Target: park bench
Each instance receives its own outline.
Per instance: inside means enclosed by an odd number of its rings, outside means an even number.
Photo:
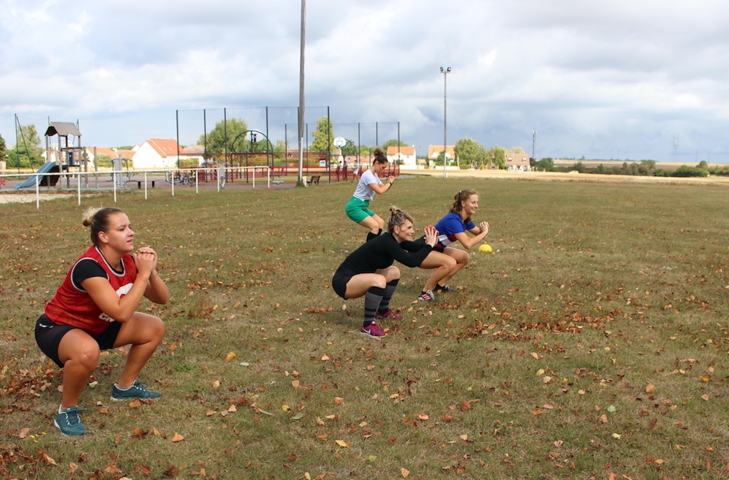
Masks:
[[[316,176],[312,176],[310,180],[307,181],[307,185],[319,185],[320,177],[320,175],[314,175]]]

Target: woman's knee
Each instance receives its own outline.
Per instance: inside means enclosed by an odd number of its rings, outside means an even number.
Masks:
[[[166,326],[163,321],[159,318],[154,316],[150,316],[149,318],[145,319],[145,323],[148,328],[148,340],[157,344],[161,343],[164,336]]]
[[[464,265],[468,263],[469,263],[471,257],[469,253],[465,252],[463,252],[463,254],[462,259],[458,262],[461,263]]]
[[[395,265],[388,267],[385,277],[386,277],[386,281],[389,282],[395,280],[399,280],[401,277],[401,273],[399,269]]]
[[[95,342],[83,342],[83,343],[75,345],[67,351],[65,353],[67,357],[64,363],[70,361],[72,361],[79,365],[83,365],[85,369],[91,371],[95,370],[98,365],[100,354],[100,350],[98,344]]]

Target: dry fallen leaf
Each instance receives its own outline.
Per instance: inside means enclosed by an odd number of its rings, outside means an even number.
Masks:
[[[184,440],[184,437],[178,433],[176,431],[171,440],[171,441],[176,443]]]
[[[135,401],[130,402],[128,406],[131,408],[139,408],[141,405],[141,401],[138,399],[133,400]]]
[[[655,385],[652,384],[648,384],[645,389],[646,393],[650,393],[649,394],[654,392],[656,388]]]
[[[403,478],[407,478],[409,476],[410,472],[410,471],[404,468],[401,468],[401,474]]]
[[[231,361],[235,358],[236,358],[236,354],[233,352],[229,352],[226,357],[226,362],[230,362]]]
[[[42,457],[45,462],[50,465],[57,465],[57,464],[54,459],[49,456],[46,452],[42,452]]]
[[[291,383],[292,387],[295,388],[299,388],[300,384],[299,380],[293,380]]]
[[[105,468],[104,472],[114,475],[115,474],[119,474],[123,472],[116,466],[112,464],[110,465],[109,465]]]
[[[341,405],[343,402],[344,401],[343,398],[339,397],[335,397],[334,401],[335,403],[336,404]]]
[[[349,446],[345,441],[341,440],[336,440],[337,445],[344,448],[348,448]]]

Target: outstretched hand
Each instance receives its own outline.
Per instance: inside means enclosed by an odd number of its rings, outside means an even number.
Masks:
[[[435,247],[437,243],[438,239],[438,232],[434,226],[430,225],[424,227],[425,236],[425,240],[427,244],[431,245],[431,247]]]

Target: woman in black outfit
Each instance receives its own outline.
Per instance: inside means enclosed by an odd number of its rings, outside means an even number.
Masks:
[[[412,217],[396,207],[390,207],[391,214],[388,224],[388,232],[369,241],[350,254],[342,263],[333,276],[332,287],[339,296],[345,299],[351,299],[365,296],[364,322],[359,332],[373,338],[378,338],[387,335],[376,323],[376,319],[403,319],[389,308],[389,303],[394,293],[400,278],[400,270],[393,264],[395,260],[409,267],[418,267],[428,255],[437,242],[437,232],[433,226],[424,227],[425,236],[413,242],[414,230]]]

